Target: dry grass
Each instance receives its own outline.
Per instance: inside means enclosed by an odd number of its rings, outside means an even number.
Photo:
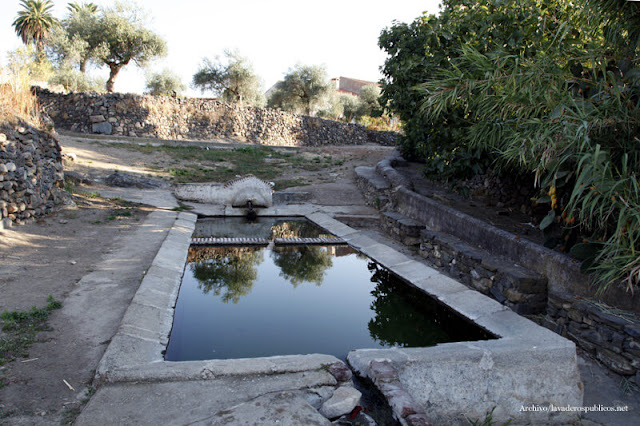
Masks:
[[[18,117],[35,123],[39,123],[39,105],[36,96],[31,93],[28,75],[20,73],[11,73],[4,83],[0,83],[0,120],[6,120]]]

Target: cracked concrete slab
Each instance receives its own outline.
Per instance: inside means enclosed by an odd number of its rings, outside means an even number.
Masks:
[[[118,424],[155,425],[164,424],[218,424],[223,419],[233,421],[229,424],[262,424],[256,420],[265,415],[265,424],[277,424],[279,419],[298,419],[295,413],[302,413],[300,420],[307,419],[321,423],[323,418],[307,402],[296,390],[335,384],[335,380],[327,371],[314,371],[262,376],[228,376],[207,380],[176,381],[156,383],[132,383],[107,385],[100,388],[90,401],[77,420],[75,425]],[[278,403],[271,408],[263,403],[268,401]],[[260,412],[260,416],[251,421],[249,416],[255,416]],[[286,423],[279,424],[305,424],[296,422]]]
[[[228,409],[220,411],[213,416],[193,423],[195,425],[244,425],[257,424],[272,425],[276,424],[289,425],[301,425],[318,426],[331,425],[332,423],[307,402],[304,397],[297,392],[286,391],[263,395],[250,401],[242,403]]]

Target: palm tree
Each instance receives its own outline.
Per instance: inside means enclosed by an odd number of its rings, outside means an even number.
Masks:
[[[43,40],[58,22],[56,18],[52,16],[51,11],[53,4],[51,0],[21,0],[21,4],[24,10],[18,12],[18,16],[13,23],[16,32],[25,44],[33,44],[38,52],[43,51]]]
[[[94,14],[98,12],[98,6],[95,4],[90,2],[86,3],[73,2],[68,4],[67,9],[72,13],[77,13],[83,11],[83,10],[89,13]]]

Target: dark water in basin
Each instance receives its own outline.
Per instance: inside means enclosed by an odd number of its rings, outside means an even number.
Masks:
[[[171,361],[240,358],[280,355],[317,353],[331,354],[343,359],[353,349],[390,347],[394,346],[411,347],[429,346],[444,342],[486,339],[491,336],[442,307],[435,301],[404,283],[370,260],[347,246],[323,247],[281,247],[269,248],[191,247],[177,303],[173,327],[165,359]]]

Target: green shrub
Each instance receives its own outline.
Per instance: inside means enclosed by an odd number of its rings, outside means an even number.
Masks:
[[[105,83],[103,80],[96,78],[92,78],[81,72],[67,67],[64,67],[54,72],[47,82],[52,85],[61,85],[68,91],[78,92],[101,91]]]
[[[594,1],[599,6],[617,3],[616,16],[607,15],[606,9],[587,9],[591,15],[568,15],[555,26],[548,28],[531,55],[525,48],[519,50],[496,46],[490,50],[464,43],[451,58],[450,65],[435,72],[416,89],[422,96],[421,108],[424,122],[452,124],[449,120],[453,115],[464,119],[464,124],[454,129],[458,138],[450,152],[479,152],[489,156],[498,169],[534,174],[540,190],[539,204],[549,204],[550,210],[539,226],[550,236],[546,245],[553,246],[556,237],[547,232],[554,223],[563,227],[561,249],[569,250],[579,234],[587,237],[571,251],[585,260],[583,269],[595,272],[599,292],[604,292],[611,285],[623,279],[629,291],[640,284],[640,187],[638,183],[640,156],[637,135],[640,125],[640,68],[636,68],[640,21],[626,2]],[[473,162],[456,166],[455,175],[462,176],[457,167],[472,172]],[[590,28],[579,26],[594,21],[594,14],[603,18]],[[604,38],[608,33],[616,36]]]

